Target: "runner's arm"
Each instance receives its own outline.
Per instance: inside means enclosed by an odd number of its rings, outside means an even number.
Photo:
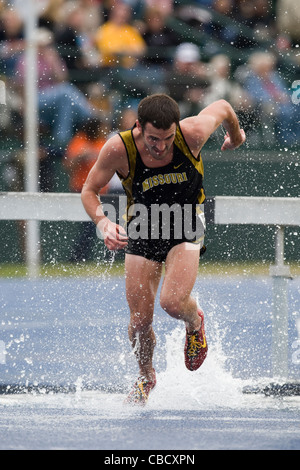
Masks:
[[[101,150],[97,161],[91,170],[82,189],[81,198],[83,205],[87,213],[96,225],[102,234],[106,245],[108,249],[113,250],[124,248],[127,244],[127,236],[125,230],[119,225],[111,221],[105,216],[99,196],[100,190],[107,185],[117,170],[126,164],[126,156],[124,153],[124,148],[119,137],[115,136],[107,142]]]
[[[221,150],[234,149],[242,145],[246,141],[245,132],[240,127],[236,113],[228,102],[224,100],[220,100],[211,104],[202,110],[197,116],[184,119],[180,124],[185,137],[191,150],[198,154],[201,149],[209,138],[221,124],[225,128],[226,132]]]

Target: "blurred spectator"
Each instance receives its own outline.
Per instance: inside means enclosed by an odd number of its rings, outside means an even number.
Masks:
[[[212,35],[223,42],[233,45],[238,49],[257,47],[259,40],[265,40],[271,32],[271,12],[269,6],[269,0],[252,0],[251,2],[243,0],[213,0],[213,8],[218,14],[226,16],[234,20],[229,22],[213,21],[209,24]],[[252,29],[243,29],[242,26],[245,26]],[[269,29],[265,28],[268,23]]]
[[[252,0],[251,2],[243,0],[235,0],[236,6],[234,16],[238,23],[240,23],[252,29],[253,33],[248,35],[239,34],[239,39],[236,43],[236,47],[257,47],[259,41],[269,40],[276,32],[274,25],[274,21],[272,7],[272,2],[269,0]]]
[[[111,8],[108,21],[100,27],[96,33],[95,42],[101,55],[101,65],[104,67],[121,67],[127,69],[134,68],[136,64],[136,59],[142,56],[145,51],[146,47],[144,40],[138,30],[131,24],[132,18],[131,7],[121,2],[119,2]]]
[[[246,0],[235,0],[235,17],[239,22],[252,28],[261,23],[267,25],[271,25],[273,21],[272,1],[268,0],[253,0],[250,2]]]
[[[249,95],[239,83],[232,78],[231,62],[228,56],[222,54],[218,54],[212,58],[208,65],[209,75],[210,79],[209,82],[209,86],[205,95],[203,105],[206,106],[217,100],[224,99],[228,101],[235,109],[244,128],[247,133],[253,130],[254,123],[258,124],[256,118],[254,111],[249,108]]]
[[[196,44],[190,43],[181,43],[176,49],[174,57],[174,64],[177,70],[183,75],[187,75],[192,76],[196,78],[200,77],[202,78],[207,76],[207,69],[205,65],[201,60],[200,49]]]
[[[238,83],[231,79],[231,63],[229,57],[223,54],[219,54],[212,58],[208,65],[210,81],[209,86],[206,92],[204,103],[206,106],[211,103],[220,99],[224,99],[228,101],[238,110],[242,105],[243,98],[246,99],[246,95],[242,87]]]
[[[212,20],[212,16],[211,12],[201,7],[203,6],[198,2],[191,4],[186,4],[180,5],[180,3],[177,5],[174,13],[177,18],[181,19],[188,25],[194,28],[198,28],[202,31]]]
[[[104,20],[103,11],[103,0],[79,0],[79,5],[81,6],[83,13],[85,25],[85,31],[91,34],[94,34],[96,30],[100,27]],[[73,1],[70,2],[73,3]]]
[[[121,90],[118,105],[119,109],[129,106],[134,106],[140,101],[141,97],[156,92],[159,78],[156,73],[151,73],[151,69],[147,66],[145,66],[142,59],[145,55],[147,48],[146,44],[140,32],[136,27],[132,26],[132,12],[129,6],[118,2],[111,10],[109,19],[98,31],[96,35],[96,43],[102,56],[101,62],[102,70],[101,80],[106,82],[104,82],[108,89],[114,89]]]
[[[178,102],[181,112],[182,117],[198,113],[202,107],[202,105],[208,83],[208,70],[206,65],[201,60],[200,52],[198,46],[192,43],[183,43],[176,48],[174,59],[173,67],[168,73],[165,83],[167,90],[171,97]]]
[[[8,80],[3,77],[6,85],[6,105],[0,105],[0,131],[5,131],[7,137],[12,137],[19,140],[21,143],[23,136],[23,112],[24,104],[22,98],[19,93],[15,92],[14,88],[11,85],[7,87]]]
[[[204,30],[212,36],[223,43],[231,44],[235,43],[240,34],[240,30],[239,25],[233,22],[228,23],[220,21],[216,18],[212,17],[208,23],[204,25]],[[213,0],[212,4],[212,8],[220,15],[232,17],[234,9],[234,0]]]
[[[100,25],[102,20],[98,3],[88,0],[83,0],[76,2],[67,1],[61,8],[60,13],[61,21],[56,25],[55,32],[55,41],[61,56],[66,63],[69,70],[81,70],[84,68],[89,69],[99,64],[99,56],[94,45],[92,38],[96,31]]]
[[[77,193],[81,192],[83,185],[87,177],[89,172],[96,161],[100,151],[106,141],[105,129],[101,119],[96,118],[88,120],[81,130],[78,131],[71,140],[67,149],[63,163],[70,177],[69,184],[70,191]],[[79,238],[75,242],[70,259],[71,262],[86,260],[90,253],[93,244],[96,238],[96,232],[93,222],[83,222],[81,226]],[[101,194],[107,193],[109,187],[108,185],[101,190]]]
[[[108,93],[110,92],[103,82],[92,82],[87,85],[86,90],[88,98],[91,104],[95,110],[99,112],[99,116],[100,115],[104,116],[107,122],[111,124],[112,118],[113,108],[113,104],[114,106],[112,93]]]
[[[235,17],[238,21],[244,25],[251,26],[249,27],[254,27],[256,22],[256,1],[235,0],[236,10]]]
[[[173,0],[145,0],[146,8],[155,8],[157,9],[166,17],[173,14],[174,7],[174,3]]]
[[[139,21],[143,17],[145,6],[145,0],[122,0],[122,2],[130,7],[132,12],[133,18],[135,20]],[[116,3],[119,0],[115,0]]]
[[[101,149],[106,141],[106,129],[103,121],[99,118],[94,118],[88,120],[76,134],[72,138],[68,145],[63,163],[68,172],[70,178],[69,183],[69,188],[71,192],[80,192],[89,172],[95,163]],[[108,187],[102,189],[102,193],[107,193]]]
[[[299,112],[297,106],[292,103],[291,98],[287,91],[287,87],[276,69],[276,59],[272,53],[256,52],[250,56],[248,64],[249,66],[249,73],[244,84],[246,90],[249,94],[253,106],[257,108],[261,116],[262,123],[270,127],[274,122],[274,132],[279,142],[286,145],[290,146],[298,143],[300,138],[300,128],[298,123],[299,117]]]
[[[66,67],[53,46],[53,37],[51,32],[43,28],[39,28],[36,33],[36,39],[38,46],[38,75],[39,97],[39,108],[40,120],[50,131],[50,137],[51,147],[58,152],[63,152],[71,138],[74,132],[75,126],[83,122],[94,114],[93,110],[88,101],[81,91],[67,81],[68,75]],[[21,89],[24,83],[24,79],[26,71],[26,62],[25,57],[23,54],[19,59],[16,66],[15,73],[16,80]]]
[[[173,48],[181,43],[181,37],[166,25],[166,16],[157,8],[149,8],[145,14],[145,29],[143,33],[143,37],[146,43],[148,48],[150,48],[150,54],[145,55],[144,63],[149,66],[165,66],[171,63],[170,57],[173,55]]]
[[[57,48],[62,58],[65,62],[69,70],[79,70],[86,66],[85,65],[82,49],[82,43],[84,40],[82,33],[84,17],[82,8],[75,4],[74,3],[70,10],[68,9],[65,14],[62,21],[55,29],[55,42],[58,47]]]
[[[230,44],[236,47],[249,47],[257,43],[252,39],[253,33],[250,38],[245,36],[238,21],[226,21],[226,17],[233,19],[235,11],[235,0],[212,0],[208,10],[201,7],[201,2],[184,5],[176,9],[176,14],[186,23],[192,27],[203,31],[207,39],[203,44],[203,51],[209,56],[213,55],[217,53],[222,53],[224,43]]]
[[[17,11],[7,8],[2,11],[0,22],[0,50],[1,72],[6,74],[6,76],[12,75],[14,71],[15,65],[20,55],[24,50],[24,34],[23,21]]]
[[[125,108],[120,111],[118,120],[117,121],[117,125],[113,132],[115,133],[117,132],[121,132],[130,129],[134,126],[137,119],[137,109],[135,108],[131,108],[129,109]]]
[[[255,0],[256,14],[256,25],[262,24],[264,25],[268,25],[269,27],[273,27],[274,21],[274,16],[273,5],[275,3],[271,0]]]
[[[298,68],[297,73],[299,74],[300,61],[299,46],[296,42],[294,45],[290,36],[284,33],[279,33],[276,38],[276,43],[275,47],[279,58],[281,57],[284,60],[281,62],[288,64],[289,68],[294,68],[293,64]]]
[[[300,38],[300,8],[298,0],[277,0],[276,9],[277,24],[280,32],[289,36],[292,40],[294,44],[299,44]]]
[[[133,14],[136,19],[143,19],[143,14],[144,16],[146,9],[153,8],[159,11],[164,16],[172,15],[173,11],[173,0],[122,0],[123,2],[131,7]]]
[[[160,87],[162,92],[164,89],[164,83],[166,70],[172,66],[172,57],[174,53],[174,48],[181,43],[181,37],[166,25],[166,15],[157,8],[150,8],[146,10],[144,20],[145,28],[143,32],[143,37],[148,48],[142,61],[141,62],[145,68],[145,73],[150,81],[152,79],[154,91],[157,92]],[[150,86],[149,92],[152,91]]]
[[[51,31],[54,32],[56,25],[60,23],[61,19],[60,14],[60,8],[64,5],[65,1],[66,0],[48,0],[44,9],[44,10],[40,16],[39,21],[39,27],[44,28],[46,28]]]
[[[227,15],[228,16],[232,15],[233,10],[234,6],[234,0],[212,0],[212,8],[219,13],[223,15]]]

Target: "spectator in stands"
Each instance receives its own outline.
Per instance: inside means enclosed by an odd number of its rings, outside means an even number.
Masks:
[[[103,0],[79,0],[79,4],[84,12],[83,17],[84,15],[85,29],[86,31],[92,34],[100,27],[104,20],[103,9]]]
[[[269,4],[272,3],[268,0],[254,0],[250,1],[240,0],[235,0],[235,18],[241,23],[252,28],[261,23],[271,26],[273,21],[272,12],[272,5]]]
[[[10,81],[3,76],[6,89],[5,93],[6,97],[6,105],[0,105],[0,132],[4,131],[6,135],[12,137],[21,141],[23,134],[23,107],[24,109],[23,101],[18,93],[15,93],[12,86],[6,86]]]
[[[204,101],[205,106],[207,106],[211,103],[218,100],[223,99],[229,101],[238,111],[241,107],[244,99],[245,101],[248,96],[239,84],[231,78],[231,62],[228,56],[222,54],[218,54],[212,58],[208,65],[208,74],[210,78]]]
[[[213,0],[212,8],[214,9],[217,14],[222,15],[236,21],[225,22],[213,17],[209,24],[205,26],[205,30],[218,40],[234,46],[240,49],[257,45],[252,33],[249,35],[244,33],[241,27],[240,23],[246,23],[242,13],[239,9],[242,9],[239,4],[239,0]],[[252,18],[252,12],[256,10],[253,6],[255,0],[248,2],[242,0],[241,4]],[[219,50],[220,54],[222,50],[222,45],[221,45]]]
[[[218,54],[212,58],[208,64],[209,85],[204,98],[204,106],[207,106],[213,102],[222,99],[224,99],[229,102],[235,109],[240,121],[243,123],[243,128],[249,132],[253,130],[253,126],[255,121],[255,116],[252,110],[249,110],[249,98],[248,94],[238,82],[232,78],[231,69],[231,62],[228,56],[222,54]]]
[[[116,120],[116,124],[113,128],[111,132],[108,136],[108,139],[117,133],[127,130],[131,128],[135,125],[137,118],[137,109],[135,108],[124,108],[120,110],[118,118]]]
[[[292,102],[286,86],[276,69],[276,59],[273,54],[265,52],[255,52],[250,56],[248,64],[249,66],[249,74],[245,81],[244,86],[250,97],[253,106],[259,109],[263,125],[267,119],[270,126],[270,118],[274,123],[274,131],[280,143],[290,146],[298,143],[300,138],[299,115],[299,110]]]
[[[63,163],[69,174],[70,179],[69,188],[71,192],[80,192],[90,170],[96,161],[99,153],[106,141],[106,131],[104,123],[100,118],[93,118],[87,120],[80,130],[72,137],[67,148]],[[105,193],[107,188],[105,188]]]
[[[222,46],[224,42],[231,45],[236,43],[240,35],[240,30],[239,25],[234,22],[223,22],[216,18],[212,17],[212,19],[207,26],[206,24],[205,30],[211,34],[215,38],[222,42],[221,43],[219,50],[221,54]],[[212,6],[213,10],[220,15],[226,16],[232,18],[234,10],[234,0],[213,0]]]
[[[145,12],[147,10],[150,8],[153,8],[161,12],[162,15],[167,16],[172,14],[174,9],[173,4],[173,0],[122,0],[125,4],[129,5],[132,9],[133,13],[137,19],[142,19]]]
[[[166,17],[159,8],[148,8],[145,13],[145,29],[143,32],[143,37],[148,47],[153,49],[149,54],[145,56],[144,63],[149,66],[165,66],[171,64],[171,58],[173,55],[173,48],[181,43],[181,36],[180,36],[166,25]]]
[[[62,21],[55,30],[55,41],[58,50],[62,58],[66,63],[68,70],[79,70],[86,66],[85,65],[81,44],[85,40],[82,36],[82,28],[84,19],[83,10],[74,3],[71,9],[67,9]]]
[[[212,0],[211,5],[212,3],[212,8],[219,13],[226,16],[231,16],[234,6],[234,0]]]
[[[181,37],[166,25],[166,15],[157,8],[148,8],[145,13],[144,20],[145,28],[143,32],[143,38],[148,48],[142,63],[145,67],[145,71],[150,80],[152,76],[155,88],[154,92],[157,92],[158,88],[164,86],[165,75],[168,68],[172,67],[172,58],[174,54],[174,48],[181,43]]]
[[[270,0],[255,0],[256,13],[256,17],[255,24],[256,26],[261,24],[273,28],[274,24],[274,15],[272,5],[273,1],[272,3]]]
[[[60,15],[61,7],[65,4],[65,0],[47,0],[49,1],[45,3],[45,5],[44,9],[40,16],[39,21],[39,27],[48,29],[49,30],[53,32],[62,19]]]
[[[300,38],[300,15],[299,0],[277,0],[276,9],[276,13],[278,28],[281,33],[286,34],[291,38],[294,44],[299,44]]]
[[[145,0],[122,0],[122,2],[129,6],[131,9],[133,17],[133,19],[138,21],[142,19],[143,17],[145,6]],[[119,0],[115,0],[115,2],[117,1]]]
[[[208,83],[208,70],[206,65],[201,60],[200,52],[198,46],[192,43],[183,43],[177,47],[175,52],[173,66],[167,75],[165,83],[169,95],[178,102],[182,117],[190,115],[198,114],[202,108],[203,101]]]
[[[141,96],[153,93],[157,88],[157,76],[150,71],[143,63],[142,59],[146,52],[147,46],[140,32],[136,27],[132,25],[132,11],[129,6],[121,2],[117,2],[111,9],[109,19],[97,32],[95,40],[102,57],[101,61],[102,71],[101,81],[106,80],[105,85],[110,89],[122,89],[119,102],[120,109],[126,106],[136,106],[139,101]]]
[[[7,8],[2,11],[0,21],[0,50],[1,72],[8,76],[12,75],[17,61],[19,57],[24,50],[24,26],[21,18],[17,11]]]
[[[113,110],[113,94],[109,92],[108,88],[100,81],[96,82],[91,82],[87,85],[86,90],[87,96],[94,109],[100,113],[98,114],[105,118],[108,124],[109,128],[112,120]]]
[[[269,0],[252,0],[251,2],[243,0],[236,0],[236,6],[234,16],[237,22],[252,29],[252,31],[248,34],[240,34],[239,39],[236,43],[236,46],[241,48],[250,47],[257,47],[260,41],[268,40],[276,34],[276,30],[274,26],[274,20],[272,11],[272,7]]]
[[[100,118],[88,119],[85,124],[72,138],[68,146],[63,163],[70,177],[69,184],[69,188],[71,192],[80,193],[84,183],[90,170],[96,161],[100,151],[106,141],[106,136],[104,123]],[[94,224],[90,222],[82,223],[79,239],[76,241],[72,251],[71,261],[81,261],[87,259],[91,250],[91,247],[96,237]],[[101,194],[105,194],[108,190],[108,185],[101,190]]]
[[[79,2],[73,2],[67,1],[62,7],[60,13],[61,21],[56,25],[55,32],[55,41],[61,56],[66,63],[70,72],[76,70],[80,71],[84,69],[90,70],[99,64],[99,55],[97,52],[92,39],[95,32],[101,24],[102,20],[98,2],[96,5],[90,0],[82,0]]]
[[[174,3],[173,0],[145,0],[146,8],[155,8],[157,9],[166,17],[173,14],[174,7]]]
[[[39,98],[39,108],[40,120],[45,126],[50,127],[50,138],[52,150],[63,153],[74,132],[75,126],[83,122],[95,114],[90,104],[81,91],[68,82],[68,75],[66,67],[53,46],[53,36],[51,32],[43,28],[37,29],[36,39],[38,46],[38,76]],[[23,87],[26,70],[25,55],[22,55],[19,59],[15,69],[15,79],[22,90]]]
[[[101,26],[96,33],[95,42],[101,55],[101,66],[109,68],[114,68],[133,69],[136,65],[137,59],[143,55],[146,49],[145,43],[140,33],[132,24],[132,20],[131,7],[122,2],[118,2],[111,8],[108,21]]]

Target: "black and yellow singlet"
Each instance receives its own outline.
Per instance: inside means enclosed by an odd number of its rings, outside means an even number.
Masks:
[[[198,234],[191,238],[187,236],[184,226],[185,217],[181,215],[182,229],[180,234],[174,227],[175,220],[179,218],[178,208],[188,208],[192,219],[190,228],[195,229],[196,220],[200,211],[200,206],[205,200],[205,194],[203,186],[204,169],[201,154],[195,159],[186,143],[179,125],[176,131],[173,149],[173,159],[168,165],[157,168],[149,168],[143,162],[136,146],[133,135],[133,128],[119,134],[126,148],[129,166],[129,171],[126,178],[119,176],[127,196],[127,217],[129,241],[127,252],[140,255],[157,261],[164,261],[169,250],[175,245],[184,241],[196,243],[201,239],[203,244],[204,233]],[[163,232],[164,218],[161,213],[169,215],[170,231]],[[133,227],[135,222],[141,226],[136,237],[132,233],[136,235],[137,231],[129,231],[129,225]],[[157,215],[158,208],[162,209],[160,213],[160,221],[156,220],[153,214]],[[164,254],[157,254],[161,249]],[[159,230],[154,229],[158,223]],[[145,216],[145,207],[148,211]]]

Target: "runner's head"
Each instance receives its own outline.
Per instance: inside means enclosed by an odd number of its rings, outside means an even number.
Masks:
[[[178,105],[172,98],[165,94],[155,94],[147,97],[142,100],[139,105],[138,110],[138,120],[141,126],[142,130],[144,130],[147,123],[152,124],[155,128],[159,129],[166,130],[170,129],[174,123],[178,126],[180,118],[180,113]]]

